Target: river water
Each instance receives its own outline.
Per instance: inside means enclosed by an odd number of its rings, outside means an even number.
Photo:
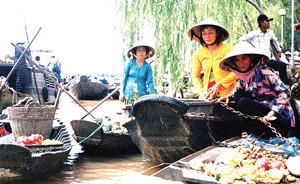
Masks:
[[[159,167],[157,167],[150,162],[139,153],[116,155],[102,155],[92,151],[86,152],[82,146],[77,144],[72,149],[66,161],[60,169],[56,173],[40,178],[33,178],[25,180],[11,180],[7,183],[17,183],[40,184],[44,183],[48,184],[69,184],[90,183],[113,184],[132,178],[139,177],[141,174],[146,175],[150,175],[159,170]],[[56,117],[60,119],[67,127],[71,134],[73,132],[70,123],[73,120],[79,120],[88,113],[81,107],[69,96],[65,93],[62,93],[60,100],[59,106],[56,112]],[[108,100],[94,110],[91,114],[96,118],[102,118],[109,117],[113,121],[121,121],[124,117],[122,114],[122,110],[124,106],[123,103],[117,100]],[[88,111],[90,111],[100,103],[100,99],[99,101],[78,101]],[[84,120],[94,120],[92,116],[88,115]]]

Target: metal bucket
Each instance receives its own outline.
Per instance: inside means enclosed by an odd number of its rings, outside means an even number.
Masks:
[[[33,134],[37,134],[42,135],[45,139],[49,139],[53,124],[53,120],[55,115],[55,107],[53,106],[48,106],[44,105],[46,106],[36,107],[8,107],[8,116],[14,137],[17,138],[20,136],[26,135],[29,136]]]

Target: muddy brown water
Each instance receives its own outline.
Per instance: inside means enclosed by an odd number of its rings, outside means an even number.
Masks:
[[[13,183],[40,184],[44,183],[48,184],[66,184],[93,183],[112,184],[132,178],[141,176],[141,174],[146,175],[150,175],[162,168],[154,165],[145,158],[143,157],[141,153],[127,153],[116,155],[104,155],[92,150],[85,150],[83,146],[76,144],[72,149],[67,159],[60,169],[56,172],[42,177],[35,177],[28,179],[11,179],[8,181],[2,181],[0,177],[0,183]],[[59,118],[67,127],[70,133],[74,133],[70,124],[71,120],[79,120],[88,113],[66,94],[64,92],[60,99],[59,107],[56,112],[56,118]],[[121,121],[124,117],[122,113],[123,103],[117,100],[107,100],[91,113],[95,118],[105,118],[105,116],[109,117],[113,121]],[[100,103],[100,100],[95,100],[91,101],[79,101],[89,112]],[[93,117],[89,115],[83,120],[93,120]]]

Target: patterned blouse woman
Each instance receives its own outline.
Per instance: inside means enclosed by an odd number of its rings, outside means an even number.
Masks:
[[[146,58],[151,58],[155,53],[155,49],[145,44],[139,43],[130,48],[127,54],[128,57],[131,58],[129,62],[125,67],[121,91],[119,98],[119,100],[127,104],[132,104],[137,98],[148,94],[147,88],[149,90],[149,94],[155,94],[154,86],[152,69],[150,64],[145,61]]]
[[[228,104],[230,100],[235,100],[238,110],[245,114],[254,115],[263,117],[261,120],[262,123],[255,124],[253,120],[253,130],[244,130],[247,131],[253,131],[260,136],[267,137],[276,136],[266,124],[270,122],[276,129],[280,133],[284,136],[289,136],[290,131],[295,125],[295,119],[293,110],[289,101],[291,96],[290,90],[280,79],[277,73],[272,69],[263,65],[269,61],[269,57],[263,53],[258,49],[254,48],[249,42],[239,42],[233,49],[220,63],[220,69],[227,71],[232,71],[239,79],[234,91],[226,97],[220,98],[219,101],[224,101]]]
[[[219,96],[223,97],[230,93],[233,89],[235,85],[237,78],[233,73],[228,71],[224,71],[219,68],[219,64],[220,60],[224,57],[230,52],[232,48],[230,45],[222,43],[224,41],[229,37],[229,32],[225,28],[215,21],[211,19],[206,19],[189,29],[188,35],[191,39],[201,43],[202,47],[195,53],[193,66],[192,69],[192,79],[194,86],[202,99],[212,99]],[[202,70],[204,75],[201,80],[201,74]]]

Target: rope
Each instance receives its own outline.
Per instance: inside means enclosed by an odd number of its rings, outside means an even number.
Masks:
[[[75,145],[83,143],[85,141],[91,137],[101,129],[104,125],[103,122],[98,128],[93,131],[95,132],[93,132],[87,137],[78,143],[76,144]],[[73,146],[74,146],[74,145],[73,144]]]

